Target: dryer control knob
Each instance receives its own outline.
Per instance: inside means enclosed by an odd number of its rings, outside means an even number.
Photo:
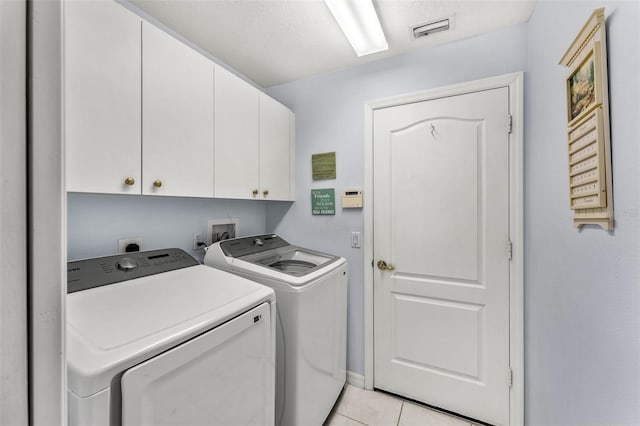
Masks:
[[[137,269],[138,265],[135,259],[126,257],[118,261],[117,266],[120,270],[127,272],[127,271],[131,271]]]
[[[258,238],[257,238],[255,239],[254,240],[254,245],[257,246],[263,246],[264,244],[263,240],[262,240]]]

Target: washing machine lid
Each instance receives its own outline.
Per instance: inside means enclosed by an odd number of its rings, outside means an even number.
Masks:
[[[302,286],[314,281],[331,271],[336,269],[346,262],[344,258],[289,244],[276,234],[267,234],[221,241],[211,246],[205,256],[204,263],[211,266],[249,275],[259,282],[264,279],[281,281],[293,286]]]
[[[264,302],[275,302],[274,290],[226,272],[201,265],[197,265],[67,294],[67,343],[68,387],[72,392],[81,397],[89,396],[109,386],[113,378],[126,369],[219,325]]]

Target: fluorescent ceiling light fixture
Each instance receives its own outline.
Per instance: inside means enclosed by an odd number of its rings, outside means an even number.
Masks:
[[[388,44],[381,27],[379,20],[372,2],[372,0],[324,0],[327,6],[336,20],[358,56],[362,56],[386,50],[388,49]]]

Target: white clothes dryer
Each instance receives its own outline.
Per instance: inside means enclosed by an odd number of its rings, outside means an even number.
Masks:
[[[204,259],[205,265],[225,270],[273,288],[276,292],[277,308],[276,365],[276,424],[280,426],[322,426],[346,383],[346,350],[347,264],[343,258],[291,245],[275,233],[220,241],[209,247]]]
[[[68,400],[69,424],[73,426],[154,425],[273,425],[275,412],[275,302],[273,290],[249,280],[202,265],[181,249],[166,249],[68,262],[67,327]]]

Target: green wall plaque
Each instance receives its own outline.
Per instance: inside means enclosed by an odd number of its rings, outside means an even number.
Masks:
[[[312,215],[335,215],[335,191],[332,187],[331,189],[311,189],[311,201]]]
[[[313,180],[336,179],[336,152],[329,152],[327,153],[312,154],[312,176]]]

